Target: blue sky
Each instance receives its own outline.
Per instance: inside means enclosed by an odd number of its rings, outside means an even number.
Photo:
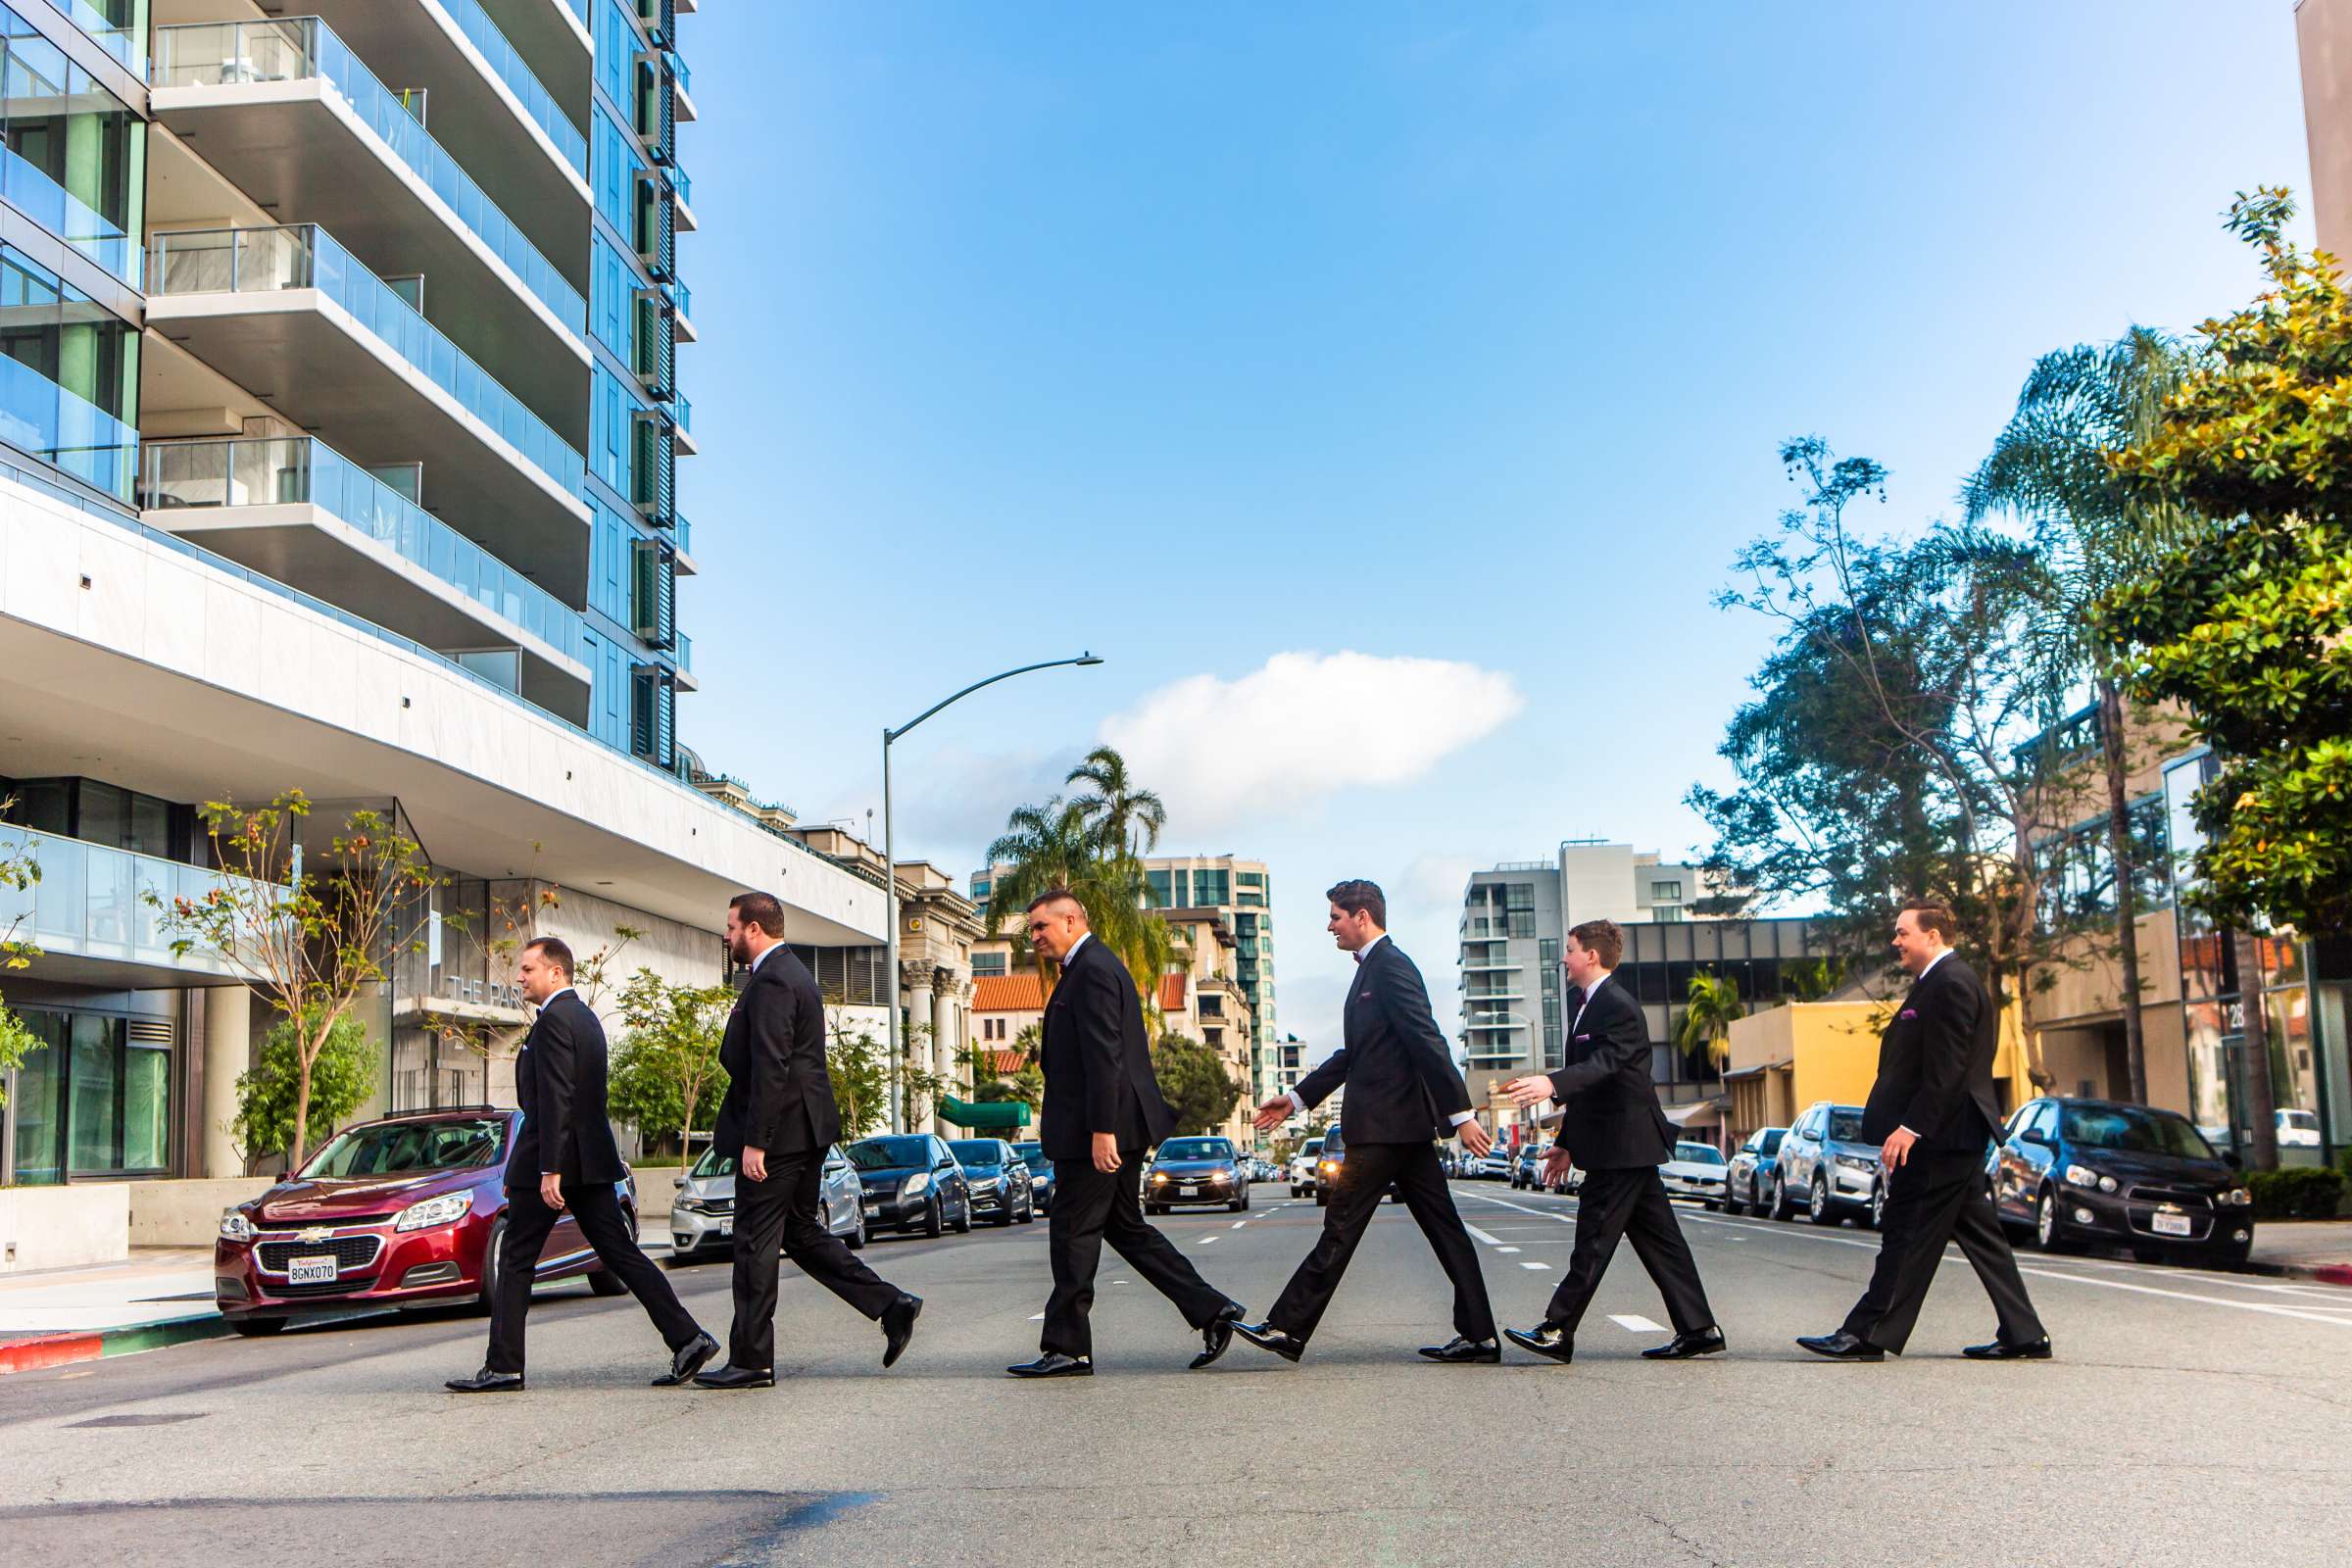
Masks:
[[[2143,322],[2183,329],[2249,297],[2255,273],[2217,220],[2233,188],[2308,178],[2289,0],[2211,5],[925,5],[791,2],[707,7],[685,26],[701,120],[682,141],[703,230],[683,243],[702,341],[681,353],[702,448],[682,481],[702,572],[682,601],[704,690],[680,700],[682,739],[812,820],[879,810],[878,732],[982,673],[1089,647],[1109,662],[1008,682],[933,720],[898,750],[899,846],[964,873],[1013,803],[1042,797],[1098,736],[1117,735],[1171,804],[1169,850],[1261,856],[1275,876],[1281,1028],[1324,1049],[1347,973],[1322,933],[1320,889],[1345,874],[1377,877],[1449,1024],[1457,898],[1467,869],[1593,834],[1678,854],[1701,833],[1680,799],[1692,780],[1725,781],[1713,750],[1766,633],[1710,606],[1733,552],[1790,501],[1774,443],[1809,431],[1892,468],[1885,527],[1909,531],[1940,513],[1999,426],[2034,355]]]

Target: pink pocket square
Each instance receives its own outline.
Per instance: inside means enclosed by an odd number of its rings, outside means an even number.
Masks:
[[[1574,1037],[1575,1043],[1584,1043],[1589,1042],[1592,1037],[1589,1034],[1579,1034]]]
[[[1904,1008],[1898,1014],[1899,1019],[1915,1019],[1919,1016],[1915,1008]]]

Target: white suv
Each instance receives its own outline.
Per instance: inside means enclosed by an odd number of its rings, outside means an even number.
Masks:
[[[1307,1140],[1291,1160],[1288,1175],[1289,1194],[1294,1198],[1311,1196],[1315,1190],[1317,1162],[1323,1147],[1323,1137],[1315,1137]]]

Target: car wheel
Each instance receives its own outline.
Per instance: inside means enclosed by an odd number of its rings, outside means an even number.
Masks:
[[[232,1332],[242,1337],[269,1337],[282,1332],[287,1326],[289,1320],[283,1316],[271,1317],[245,1316],[228,1319]]]
[[[1788,1200],[1785,1176],[1777,1170],[1772,1179],[1771,1192],[1768,1213],[1770,1218],[1776,1221],[1785,1222],[1790,1218],[1793,1211]]]
[[[924,1236],[933,1239],[941,1238],[945,1231],[943,1200],[935,1196],[927,1207],[922,1227]]]
[[[1734,1192],[1727,1178],[1726,1188],[1722,1207],[1724,1213],[1736,1216],[1743,1212],[1743,1204],[1734,1197]]]
[[[866,1246],[869,1239],[869,1232],[861,1201],[856,1217],[856,1225],[850,1234],[844,1238],[845,1244],[852,1250],[861,1250]]]
[[[477,1301],[481,1310],[488,1313],[494,1303],[502,1271],[501,1256],[507,1222],[503,1215],[493,1222],[485,1242]]]
[[[1002,1202],[1000,1213],[994,1222],[998,1228],[1008,1228],[1016,1221],[1011,1200],[1008,1195]]]
[[[1024,1225],[1033,1223],[1038,1212],[1036,1200],[1033,1193],[1025,1200],[1019,1215],[1019,1222]]]
[[[1883,1180],[1873,1184],[1868,1214],[1868,1227],[1875,1231],[1883,1229],[1886,1199],[1886,1184]]]
[[[2038,1250],[2046,1253],[2058,1253],[2067,1250],[2060,1227],[2057,1195],[2045,1186],[2036,1195],[2034,1211],[2035,1240]]]
[[[1241,1201],[1241,1209],[1246,1212],[1251,1207],[1251,1195],[1250,1189],[1246,1186],[1242,1189]]]
[[[1810,1222],[1820,1226],[1834,1226],[1839,1223],[1840,1217],[1832,1205],[1829,1194],[1829,1179],[1824,1171],[1815,1170],[1810,1184],[1807,1204],[1807,1215]]]
[[[960,1210],[960,1217],[955,1228],[957,1234],[969,1234],[973,1228],[974,1216],[971,1200],[967,1193]]]

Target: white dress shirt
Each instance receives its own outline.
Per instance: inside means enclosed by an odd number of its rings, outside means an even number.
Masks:
[[[1573,1038],[1577,1026],[1596,990],[1609,979],[1613,971],[1602,969],[1591,984],[1582,988],[1582,997],[1576,1014],[1570,1025],[1569,1033]]]

